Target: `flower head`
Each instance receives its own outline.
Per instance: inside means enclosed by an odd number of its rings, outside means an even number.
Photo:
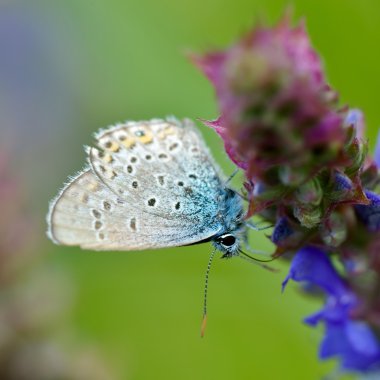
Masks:
[[[249,179],[263,181],[269,183],[296,183],[304,180],[313,169],[317,169],[314,156],[318,156],[319,165],[328,164],[337,159],[345,141],[345,132],[342,126],[346,112],[338,109],[336,105],[337,95],[326,85],[319,57],[311,46],[303,24],[293,28],[289,24],[289,20],[285,19],[274,28],[257,27],[226,51],[212,52],[195,59],[196,63],[215,86],[221,115],[219,119],[208,124],[215,128],[222,137],[232,160],[247,171]],[[280,167],[286,165],[286,174]]]

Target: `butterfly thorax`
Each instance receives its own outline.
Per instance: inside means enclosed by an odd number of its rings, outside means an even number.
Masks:
[[[240,243],[244,237],[245,232],[244,221],[244,211],[240,196],[234,191],[230,189],[223,189],[223,193],[219,196],[221,197],[220,202],[221,207],[217,217],[221,222],[222,227],[220,232],[211,239],[214,246],[223,253],[223,257],[231,257],[237,255],[240,245]]]

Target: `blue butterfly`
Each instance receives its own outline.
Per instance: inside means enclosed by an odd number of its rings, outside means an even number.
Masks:
[[[206,315],[206,302],[208,275],[215,252],[220,251],[224,257],[238,257],[253,259],[240,248],[247,238],[247,227],[256,227],[246,221],[241,195],[226,187],[226,182],[221,179],[220,171],[194,124],[189,120],[178,121],[174,118],[135,122],[127,122],[100,131],[95,135],[96,147],[86,147],[88,163],[85,169],[71,179],[51,203],[47,217],[49,238],[55,243],[97,250],[138,250],[187,245],[210,242],[216,247],[210,258],[206,275],[204,315]]]

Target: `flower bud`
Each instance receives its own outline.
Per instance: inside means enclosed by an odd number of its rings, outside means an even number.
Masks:
[[[355,205],[356,213],[358,217],[365,225],[370,232],[375,232],[380,230],[380,196],[370,191],[365,191],[365,196],[369,199],[370,203],[369,205]]]
[[[294,231],[291,227],[289,222],[287,218],[283,217],[279,218],[276,224],[271,237],[272,242],[276,244],[276,245],[280,245],[292,235],[293,235]]]
[[[295,197],[298,202],[304,204],[311,206],[318,206],[322,200],[323,192],[320,183],[320,181],[316,178],[310,180],[302,185],[298,187],[295,193]]]
[[[309,229],[317,227],[321,221],[322,217],[322,211],[320,207],[306,206],[308,205],[300,206],[298,205],[293,208],[293,213],[294,215],[298,220],[300,222],[301,226],[305,227]]]
[[[325,244],[330,247],[337,247],[341,245],[345,241],[347,237],[347,225],[344,216],[337,212],[333,212],[330,216],[328,220],[323,224],[321,226],[320,231],[320,235]]]

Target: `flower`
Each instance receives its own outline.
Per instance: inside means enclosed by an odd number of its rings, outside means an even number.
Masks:
[[[303,284],[303,290],[311,296],[318,287],[325,296],[324,308],[304,320],[312,326],[322,322],[325,327],[325,334],[320,347],[319,358],[338,357],[342,370],[376,374],[380,369],[380,298],[379,294],[380,282],[380,134],[373,160],[368,154],[368,146],[364,136],[364,115],[359,109],[339,106],[337,93],[328,86],[319,57],[311,44],[303,24],[291,28],[289,20],[285,18],[273,28],[258,26],[229,48],[194,58],[196,65],[204,72],[215,88],[220,115],[215,121],[207,122],[223,139],[227,154],[245,174],[244,186],[249,203],[246,219],[255,214],[274,226],[271,238],[276,247],[273,256],[292,260],[289,273],[283,284],[283,289],[290,279]],[[336,271],[334,263],[342,264],[341,275]]]
[[[366,371],[380,365],[380,345],[372,331],[366,323],[352,319],[351,312],[357,305],[359,301],[355,295],[335,270],[327,254],[320,249],[312,246],[308,246],[301,249],[294,257],[288,275],[283,283],[283,290],[290,279],[299,282],[305,282],[309,285],[317,285],[326,293],[326,302],[322,310],[306,318],[305,322],[310,326],[314,326],[321,322],[325,324],[325,336],[320,346],[319,357],[324,360],[335,356],[339,357],[342,370],[351,370]]]

